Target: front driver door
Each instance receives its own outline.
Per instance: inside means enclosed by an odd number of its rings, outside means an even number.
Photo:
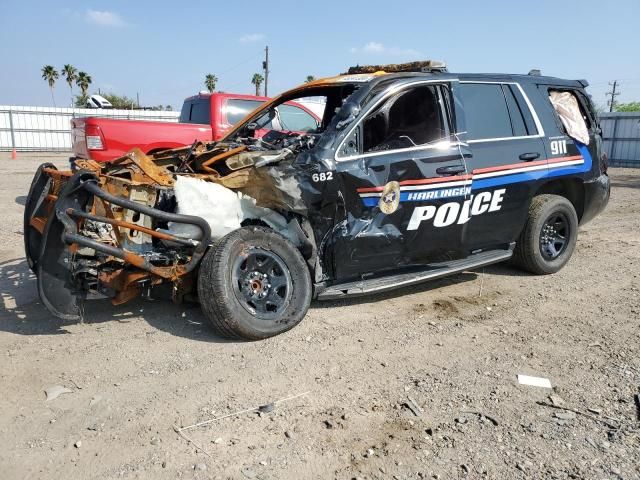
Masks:
[[[467,174],[464,161],[465,147],[452,140],[451,101],[450,84],[423,80],[384,92],[348,135],[338,150],[336,171],[344,199],[344,218],[334,231],[334,266],[337,280],[359,277],[368,273],[430,263],[464,256],[462,245],[462,224],[458,223],[462,201],[470,195],[470,178]]]

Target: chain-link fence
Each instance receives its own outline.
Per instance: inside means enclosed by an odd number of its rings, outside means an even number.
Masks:
[[[10,151],[14,149],[18,151],[71,151],[71,140],[70,121],[72,117],[81,117],[96,116],[119,119],[132,120],[144,120],[164,122],[178,122],[179,112],[167,111],[133,110],[99,109],[58,108],[15,106],[0,106],[0,151]]]

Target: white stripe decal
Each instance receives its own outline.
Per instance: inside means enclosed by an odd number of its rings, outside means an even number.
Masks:
[[[481,179],[526,172],[548,169],[552,169],[583,164],[585,159],[583,159],[547,164],[537,165],[513,169],[477,174],[473,174],[472,180],[454,181],[421,185],[415,185],[401,186],[399,191],[418,191],[438,189],[445,189],[453,187],[471,185],[473,180],[477,180]],[[373,192],[371,193],[359,193],[360,198],[375,197],[380,197],[383,192]]]

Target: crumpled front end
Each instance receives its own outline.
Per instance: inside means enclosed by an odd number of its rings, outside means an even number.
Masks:
[[[25,207],[25,249],[29,264],[36,275],[39,294],[44,304],[53,315],[68,320],[81,320],[83,300],[108,297],[115,304],[121,304],[136,297],[161,283],[172,283],[173,299],[179,302],[195,292],[195,272],[208,247],[218,238],[246,224],[263,224],[281,233],[305,252],[314,252],[312,242],[301,227],[306,211],[295,177],[295,170],[286,162],[297,154],[295,147],[268,151],[236,144],[222,144],[213,142],[147,156],[137,149],[108,164],[79,160],[77,173],[57,170],[52,164],[44,164],[37,170]]]

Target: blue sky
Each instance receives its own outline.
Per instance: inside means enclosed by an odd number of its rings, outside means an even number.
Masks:
[[[237,2],[113,0],[96,1],[49,0],[0,0],[0,104],[25,105],[51,105],[50,91],[40,75],[41,66],[52,63],[58,70],[67,62],[92,75],[94,88],[135,97],[137,91],[144,105],[169,104],[179,108],[184,98],[203,89],[204,74],[213,73],[219,77],[219,89],[241,93],[252,93],[251,76],[261,68],[264,46],[269,44],[271,61],[270,94],[274,94],[301,83],[308,74],[318,77],[336,74],[355,64],[390,63],[430,58],[445,60],[453,72],[502,72],[525,73],[537,67],[546,75],[589,79],[595,102],[604,105],[609,80],[621,80],[619,101],[640,101],[640,40],[636,27],[640,12],[640,0],[583,1],[431,1],[325,0],[321,2],[283,1]],[[58,105],[69,104],[69,88],[61,78],[55,89]]]

